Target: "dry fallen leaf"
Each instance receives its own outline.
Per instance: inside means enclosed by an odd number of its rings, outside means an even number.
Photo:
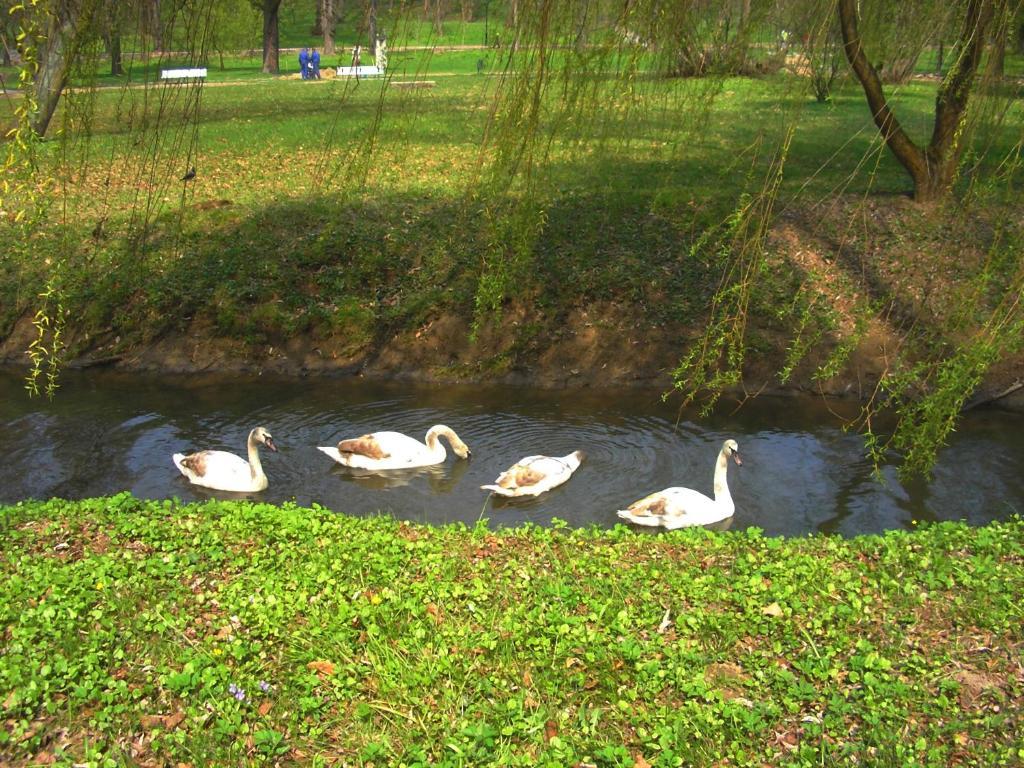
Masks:
[[[324,660],[318,660],[307,663],[307,668],[318,673],[319,674],[324,677],[328,677],[334,674],[335,666],[332,662]]]
[[[651,768],[651,764],[640,754],[636,754],[634,757],[634,763],[633,768]]]
[[[269,701],[263,701],[258,708],[259,715],[264,716],[269,712],[272,707],[272,703]]]
[[[781,607],[776,601],[762,608],[762,614],[774,617],[779,617],[783,615],[783,611]]]
[[[185,716],[180,712],[167,715],[145,715],[140,718],[141,725],[147,729],[160,728],[173,729],[183,721]]]
[[[558,728],[556,723],[552,720],[548,720],[545,724],[545,732],[544,730],[545,741],[548,742],[558,735]]]

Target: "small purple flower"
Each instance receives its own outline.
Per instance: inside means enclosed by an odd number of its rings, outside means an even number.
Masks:
[[[246,695],[244,690],[233,683],[229,685],[229,692],[236,700],[241,701],[245,700]]]
[[[245,699],[246,695],[243,689],[239,689],[234,695],[237,701],[242,701]]]
[[[263,693],[270,692],[271,686],[268,682],[262,680],[258,682],[258,686]]]
[[[232,695],[236,694],[239,689],[238,688],[233,682],[229,686],[229,691]]]

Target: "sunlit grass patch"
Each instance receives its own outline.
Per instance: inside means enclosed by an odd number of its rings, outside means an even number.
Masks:
[[[423,528],[385,518],[354,519],[322,509],[215,501],[196,505],[139,501],[126,495],[83,502],[29,502],[3,509],[4,576],[0,606],[0,689],[5,727],[0,753],[14,765],[49,755],[71,760],[229,764],[263,760],[298,764],[517,765],[712,765],[727,759],[734,765],[850,763],[872,754],[879,763],[1012,764],[1022,756],[1015,720],[1024,689],[1012,660],[1021,647],[1022,527],[1019,519],[974,530],[955,523],[851,540],[826,537],[787,540],[762,537],[756,530],[723,534],[688,531],[659,536],[535,527],[499,532],[480,527]]]

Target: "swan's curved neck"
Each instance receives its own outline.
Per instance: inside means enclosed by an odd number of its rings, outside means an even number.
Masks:
[[[250,468],[251,476],[255,482],[264,476],[258,449],[259,443],[254,432],[251,432],[248,439],[247,444],[248,457]]]
[[[714,492],[716,504],[731,504],[732,500],[727,481],[728,459],[724,447],[718,455],[714,476]]]
[[[448,455],[444,450],[444,443],[437,438],[441,437],[445,437],[451,441],[452,437],[452,430],[448,428],[439,425],[435,427],[431,427],[429,432],[427,432],[427,446],[431,453],[444,459]]]
[[[435,456],[439,456],[443,461],[446,456],[446,451],[444,445],[438,438],[445,437],[451,442],[454,432],[448,427],[442,425],[438,425],[431,428],[426,435],[425,442],[428,448]]]

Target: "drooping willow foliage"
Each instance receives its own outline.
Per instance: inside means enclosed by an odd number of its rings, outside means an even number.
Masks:
[[[695,161],[687,140],[699,135],[727,76],[769,71],[783,61],[795,68],[835,67],[838,35],[834,2],[727,3],[638,1],[629,3],[549,2],[520,3],[521,22],[494,105],[488,139],[493,148],[492,183],[520,192],[511,216],[522,237],[510,237],[507,228],[496,228],[495,246],[483,258],[477,313],[497,310],[519,276],[529,269],[530,244],[543,225],[546,167],[555,148],[573,147],[578,154],[643,143],[660,119],[673,122],[678,143],[654,157],[663,168]],[[965,404],[992,366],[1020,348],[1024,337],[1024,258],[1019,231],[1006,226],[992,236],[988,260],[974,278],[974,290],[959,294],[953,322],[939,332],[916,324],[901,327],[901,345],[854,426],[866,434],[868,450],[878,465],[892,451],[901,455],[905,472],[926,472],[957,422]],[[706,326],[694,339],[681,340],[681,359],[674,373],[674,389],[685,403],[699,401],[709,409],[725,390],[742,386],[750,316],[759,300],[758,283],[765,269],[766,238],[773,224],[794,130],[799,129],[802,107],[781,115],[779,129],[765,133],[763,143],[728,216],[704,232],[680,258],[702,258],[720,263],[721,282],[709,302]],[[974,147],[964,155],[957,195],[947,203],[946,220],[955,231],[975,207],[996,200],[1006,210],[1019,209],[1021,133],[1007,158],[991,157],[993,135],[1011,128],[1004,119],[1020,91],[999,82],[989,69],[981,75],[958,139]],[[962,22],[963,4],[920,1],[911,3],[862,2],[862,31],[887,83],[906,82],[925,49],[945,41],[948,69],[959,67],[958,50],[948,48]],[[820,297],[794,295],[788,319],[794,336],[782,375],[786,377],[811,349],[801,308],[821,306]],[[878,300],[862,302],[852,334],[823,359],[815,377],[834,375],[866,330],[868,314],[879,310]],[[993,37],[998,36],[1018,9],[1011,3],[996,3]],[[877,433],[875,416],[882,411],[897,413],[896,427]],[[863,165],[876,165],[885,149],[879,137]],[[658,180],[652,177],[652,205]],[[983,160],[997,172],[982,171]]]
[[[504,32],[500,66],[486,91],[488,114],[475,177],[465,190],[464,216],[482,225],[473,329],[495,321],[528,284],[566,168],[644,164],[645,173],[638,197],[679,230],[696,232],[692,242],[679,244],[678,263],[701,262],[715,276],[700,332],[680,342],[672,392],[683,402],[711,407],[724,391],[742,386],[753,314],[771,314],[787,324],[791,338],[779,375],[784,381],[815,348],[832,338],[826,297],[805,280],[784,297],[762,290],[769,267],[769,234],[789,200],[781,197],[808,99],[790,99],[748,145],[731,148],[735,158],[722,190],[734,190],[717,221],[699,220],[677,193],[679,169],[698,173],[712,113],[736,76],[761,76],[783,68],[811,76],[818,101],[827,101],[834,79],[846,73],[833,0],[515,0],[515,26]],[[120,92],[117,118],[124,129],[105,156],[98,157],[91,141],[92,80],[105,50],[98,24],[100,0],[76,30],[75,89],[65,91],[59,126],[44,145],[31,131],[32,79],[56,1],[27,0],[20,16],[24,97],[8,152],[5,197],[18,200],[22,248],[54,214],[67,221],[83,176],[116,173],[137,180],[128,215],[111,216],[104,234],[130,243],[122,258],[145,258],[153,222],[169,210],[184,211],[190,187],[176,182],[201,154],[202,84],[146,81]],[[993,233],[986,262],[958,298],[954,321],[940,331],[913,323],[896,325],[902,342],[856,424],[877,462],[896,450],[912,471],[926,471],[987,370],[1019,347],[1024,330],[1020,298],[1024,285],[1019,229],[1007,227]],[[1007,157],[991,156],[1019,93],[986,70],[981,77],[959,132],[972,149],[964,154],[957,192],[946,205],[951,229],[988,200],[1009,208],[1020,201],[1021,140]],[[924,51],[945,44],[946,70],[957,66],[956,33],[965,4],[919,0],[905,3],[865,0],[859,4],[864,41],[892,89],[907,79]],[[384,86],[369,128],[357,143],[337,147],[334,127],[344,112],[344,93],[324,132],[316,174],[342,197],[361,193],[381,151],[388,104],[401,96]],[[162,39],[173,41],[176,62],[206,63],[222,35],[228,0],[179,0],[163,21]],[[55,386],[65,317],[61,297],[61,264],[48,264],[46,290],[40,295],[30,383],[35,388],[46,370],[49,390]],[[886,311],[886,300],[860,285],[855,328],[826,354],[815,375],[825,379],[840,369],[875,314]],[[865,129],[877,137],[859,164],[859,175],[831,193],[871,195],[870,177],[887,150],[866,114]],[[140,9],[134,31],[137,57],[158,69],[162,58]],[[1019,12],[1019,2],[997,2],[995,33]],[[883,410],[897,412],[896,428],[879,433],[875,416]],[[60,252],[79,252],[95,245],[68,240]],[[400,22],[389,42],[395,48],[403,42]],[[807,82],[791,77],[788,88],[804,91]],[[396,14],[399,19],[412,17],[411,3]]]
[[[8,132],[4,201],[18,207],[14,217],[21,229],[11,248],[17,263],[37,268],[32,250],[41,236],[58,238],[45,265],[45,283],[34,318],[36,333],[28,351],[31,365],[26,384],[32,394],[39,394],[42,374],[45,370],[45,390],[51,397],[57,386],[68,312],[62,298],[65,263],[73,254],[89,260],[106,237],[121,237],[132,246],[124,251],[125,258],[140,259],[147,247],[147,237],[155,218],[166,211],[169,199],[180,195],[179,210],[183,209],[187,187],[171,187],[197,155],[202,86],[196,81],[170,85],[144,78],[119,90],[115,119],[122,130],[120,142],[113,142],[101,157],[92,138],[99,66],[106,55],[104,37],[119,6],[102,0],[56,3],[32,0],[15,9],[18,22],[22,98],[16,110],[17,124]],[[166,21],[166,32],[186,51],[187,58],[200,63],[209,57],[213,2],[174,5]],[[34,83],[53,61],[48,55],[63,27],[70,30],[61,44],[65,52],[56,78],[75,85],[63,89],[55,123],[47,121],[45,141],[38,133],[41,104]],[[125,210],[112,211],[115,203],[109,195],[95,200],[96,187],[107,188],[114,174],[132,180],[133,198]],[[86,199],[99,216],[91,240],[83,242],[69,225]],[[160,64],[164,54],[147,48],[152,39],[143,33],[141,19],[134,36],[139,64]],[[114,231],[115,218],[125,229]]]

